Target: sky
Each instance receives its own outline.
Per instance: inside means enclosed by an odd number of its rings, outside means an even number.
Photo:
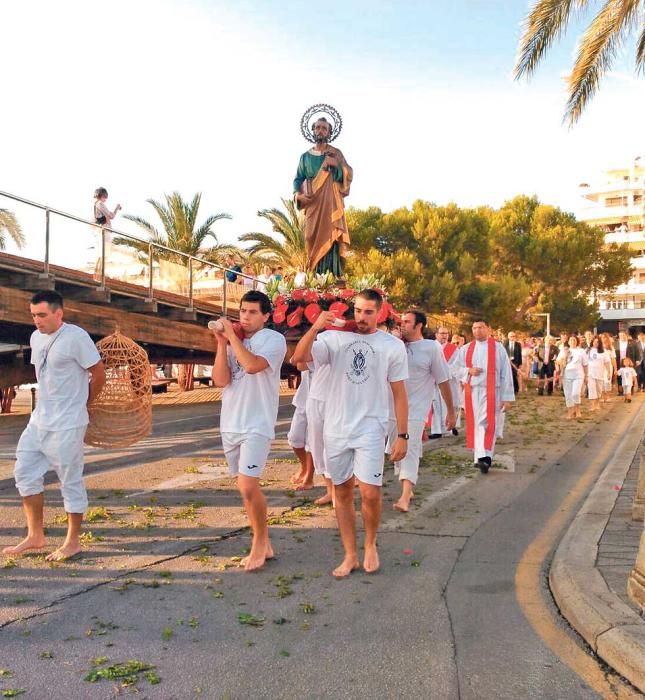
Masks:
[[[108,205],[122,204],[124,212],[157,221],[146,200],[177,190],[186,198],[202,191],[201,215],[229,212],[233,219],[215,224],[220,242],[235,242],[242,232],[270,230],[256,211],[279,206],[281,197],[290,197],[298,158],[309,146],[300,133],[300,116],[313,103],[330,103],[343,115],[343,131],[336,142],[355,172],[348,205],[392,210],[420,198],[440,204],[498,206],[519,193],[537,194],[541,200],[574,212],[580,210],[579,183],[593,181],[603,170],[628,164],[645,151],[642,123],[645,112],[644,81],[634,73],[634,45],[628,44],[577,126],[571,129],[561,123],[565,100],[564,79],[585,21],[575,21],[530,82],[514,82],[511,75],[523,21],[530,7],[526,0],[398,0],[328,0],[319,4],[294,0],[176,0],[46,1],[0,2],[2,89],[0,168],[0,190],[83,217],[91,217],[94,188],[104,185],[110,193]],[[51,231],[59,263],[74,258],[86,247],[87,228],[55,219]],[[44,237],[43,215],[0,198],[0,204],[17,212],[28,240],[26,255],[40,256]],[[137,234],[134,224],[118,218],[114,227]]]

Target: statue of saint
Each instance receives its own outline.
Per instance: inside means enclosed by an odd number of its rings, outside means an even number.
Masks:
[[[344,199],[349,193],[353,175],[352,169],[347,163],[341,151],[329,144],[333,126],[325,117],[321,117],[314,122],[311,130],[315,145],[301,156],[294,182],[295,201],[298,208],[305,211],[305,239],[309,263],[309,270],[319,273],[331,272],[337,277],[341,277],[343,270],[343,259],[346,255],[350,240],[344,213]]]

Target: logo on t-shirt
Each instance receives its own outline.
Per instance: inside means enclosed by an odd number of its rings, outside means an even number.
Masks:
[[[362,384],[370,378],[369,366],[369,362],[374,353],[373,348],[367,343],[363,341],[355,341],[347,346],[346,351],[348,355],[349,366],[345,374],[349,381],[355,384]]]

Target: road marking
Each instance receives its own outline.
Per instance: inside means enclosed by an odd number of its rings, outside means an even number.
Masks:
[[[615,449],[615,443],[610,442],[598,453],[582,476],[561,503],[555,513],[550,517],[545,526],[525,550],[516,570],[515,581],[516,597],[525,616],[533,628],[555,655],[565,663],[602,697],[623,700],[643,697],[620,680],[617,673],[608,674],[593,657],[586,652],[573,638],[558,625],[544,599],[541,588],[543,563],[556,544],[573,510],[577,507],[593,482],[597,479],[600,465],[604,465]],[[626,424],[634,419],[628,413],[616,430],[619,435],[623,435]]]

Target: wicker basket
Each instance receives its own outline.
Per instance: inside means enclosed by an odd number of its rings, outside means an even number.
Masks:
[[[97,343],[97,347],[106,370],[106,382],[100,394],[92,405],[89,424],[85,437],[85,444],[99,447],[112,448],[130,446],[151,433],[152,418],[151,375],[149,360],[146,351],[130,339],[120,333],[118,328],[113,335],[108,336]]]

